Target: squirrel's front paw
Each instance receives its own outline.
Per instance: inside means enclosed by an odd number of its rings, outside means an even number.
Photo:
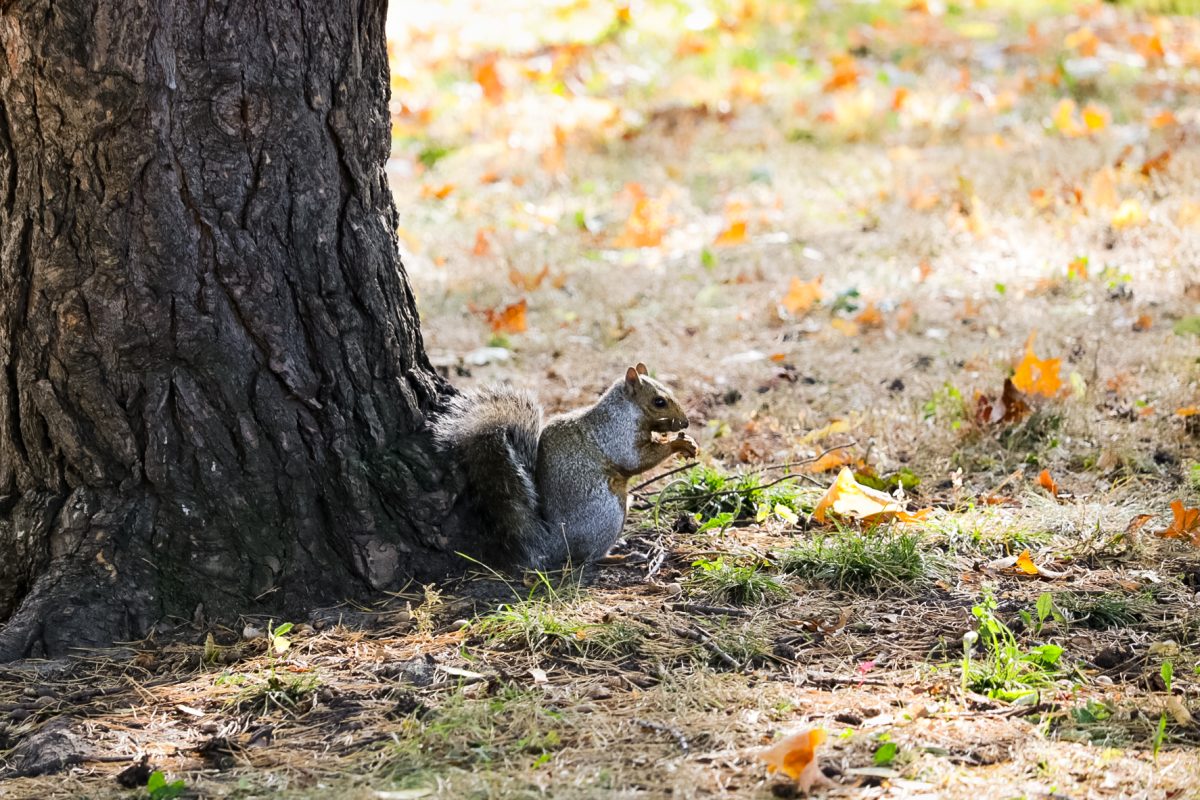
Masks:
[[[698,450],[698,443],[689,435],[681,432],[671,441],[671,445],[674,452],[678,453],[689,459],[696,457]]]

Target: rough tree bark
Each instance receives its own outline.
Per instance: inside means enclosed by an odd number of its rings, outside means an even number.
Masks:
[[[0,660],[141,636],[160,618],[224,618],[250,611],[293,611],[452,569],[467,526],[453,522],[452,494],[423,433],[424,415],[445,388],[424,356],[415,306],[394,245],[395,211],[382,169],[390,142],[383,0],[0,0],[0,623]]]

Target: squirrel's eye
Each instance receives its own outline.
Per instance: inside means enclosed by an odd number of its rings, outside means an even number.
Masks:
[[[656,396],[653,400],[653,405],[658,408],[662,408],[666,407],[667,403],[666,399],[661,396]]]

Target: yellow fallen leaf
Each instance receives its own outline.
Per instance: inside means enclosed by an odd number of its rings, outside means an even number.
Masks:
[[[1182,417],[1188,417],[1200,414],[1200,407],[1194,406],[1181,407],[1175,411],[1175,415]]]
[[[802,314],[810,309],[823,295],[821,284],[824,276],[818,275],[814,280],[806,282],[802,281],[797,277],[792,278],[788,291],[781,301],[783,307],[792,315]]]
[[[816,429],[803,436],[797,443],[801,445],[809,444],[824,439],[831,435],[848,432],[850,428],[850,421],[843,419],[836,419],[821,428]]]
[[[1095,104],[1089,104],[1082,109],[1082,116],[1084,125],[1088,132],[1100,131],[1107,127],[1111,120],[1111,116],[1108,110],[1102,106]]]
[[[813,516],[818,522],[825,523],[830,513],[843,517],[858,519],[870,522],[880,522],[893,519],[903,522],[919,522],[929,514],[929,509],[911,513],[906,511],[903,506],[888,494],[859,484],[849,468],[843,467],[834,483],[822,497],[814,509]]]
[[[831,320],[831,327],[848,337],[852,337],[857,336],[860,332],[860,326],[855,321],[837,317]]]
[[[1119,229],[1141,225],[1147,221],[1147,215],[1139,202],[1135,199],[1128,199],[1123,201],[1114,214],[1111,221],[1113,227]]]
[[[829,782],[821,771],[815,750],[827,738],[823,729],[812,729],[795,733],[785,737],[771,747],[759,752],[758,759],[766,763],[769,773],[781,772],[796,781],[801,791],[808,793],[814,784]]]
[[[1021,552],[1018,556],[1015,563],[1015,568],[1027,574],[1036,575],[1039,573],[1039,569],[1032,559],[1030,552],[1027,548]]]
[[[1087,134],[1087,128],[1082,125],[1076,117],[1077,106],[1074,100],[1069,98],[1063,98],[1055,106],[1052,112],[1052,121],[1056,130],[1068,137],[1078,137]]]

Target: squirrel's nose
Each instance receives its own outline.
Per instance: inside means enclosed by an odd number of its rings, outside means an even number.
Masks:
[[[689,420],[685,417],[682,421],[681,426],[680,424],[680,429],[685,429],[689,427]]]

